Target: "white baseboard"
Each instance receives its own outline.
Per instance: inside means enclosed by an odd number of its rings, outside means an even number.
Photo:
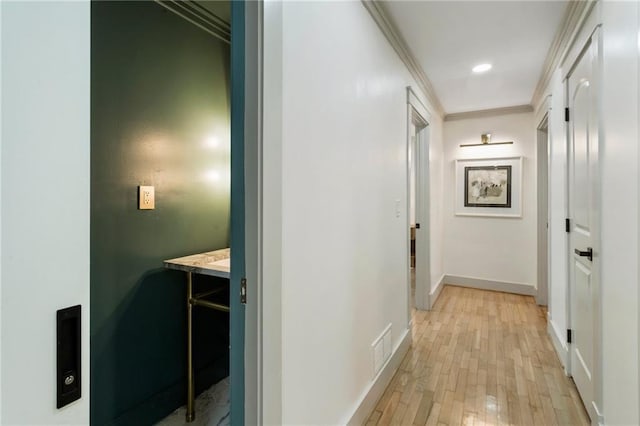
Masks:
[[[566,374],[568,374],[567,368],[568,364],[569,349],[567,345],[566,340],[563,336],[563,333],[559,330],[557,326],[549,316],[547,330],[550,337],[555,350]]]
[[[597,421],[592,421],[592,423],[596,423],[600,426],[604,426],[606,424],[602,413],[599,409],[595,401],[592,401],[593,413],[594,411],[595,415]]]
[[[451,275],[445,275],[443,283],[458,286],[488,290],[505,292],[523,295],[534,296],[536,295],[536,288],[533,286],[528,284],[508,282],[495,280],[489,280],[477,278]]]
[[[435,304],[441,292],[444,285],[445,277],[444,273],[440,279],[436,287],[430,292],[429,299],[429,310],[431,310]]]
[[[348,421],[339,423],[350,425],[360,425],[364,424],[368,417],[373,411],[376,405],[398,369],[412,342],[412,334],[410,329],[406,329],[400,342],[396,347],[389,359],[378,374],[370,384],[361,397]]]

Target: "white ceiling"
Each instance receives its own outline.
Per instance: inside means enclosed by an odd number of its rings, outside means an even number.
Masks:
[[[413,54],[431,81],[446,113],[454,113],[529,104],[542,71],[545,58],[563,18],[568,4],[567,0],[541,1],[396,1],[383,2],[385,10],[404,38]],[[487,61],[493,65],[493,69],[483,74],[475,74],[470,70],[473,66]]]

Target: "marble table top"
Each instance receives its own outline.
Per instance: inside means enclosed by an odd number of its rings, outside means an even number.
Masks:
[[[166,268],[212,276],[226,278],[230,278],[230,248],[217,250],[163,261]]]

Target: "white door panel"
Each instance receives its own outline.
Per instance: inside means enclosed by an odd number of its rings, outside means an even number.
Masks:
[[[589,110],[590,86],[588,80],[582,80],[574,90],[573,109],[571,109],[573,116],[572,122],[574,135],[573,156],[574,165],[573,170],[573,181],[578,184],[574,185],[573,199],[573,219],[576,227],[586,232],[590,229],[589,206],[589,186],[581,184],[589,181],[589,143],[588,145]]]
[[[416,281],[415,308],[422,310],[429,310],[430,275],[429,266],[430,253],[429,246],[430,223],[428,207],[429,192],[428,173],[428,127],[420,123],[416,123],[415,156],[415,204],[416,238],[415,244],[416,250],[415,273]]]
[[[415,301],[411,304],[410,287],[408,297],[409,304],[408,317],[408,322],[411,322],[411,311],[414,307],[420,310],[428,310],[430,302],[429,298],[430,286],[430,232],[429,228],[430,220],[429,209],[429,125],[423,113],[419,112],[420,108],[412,100],[411,89],[408,89],[409,96],[408,115],[408,183],[407,187],[409,194],[408,208],[410,213],[408,217],[410,223],[415,223],[415,271],[409,270],[409,278],[415,272]]]
[[[593,316],[591,286],[591,278],[592,274],[590,268],[583,265],[579,260],[574,263],[574,274],[576,293],[575,308],[575,320],[581,325],[575,329],[575,342],[590,342],[593,338],[593,326],[592,328]],[[577,345],[575,349],[582,361],[582,367],[587,376],[591,378],[591,367],[593,364],[593,349],[591,344]]]
[[[597,31],[586,45],[582,55],[577,60],[567,79],[567,97],[570,114],[568,142],[569,140],[569,215],[571,222],[569,238],[570,262],[569,274],[570,312],[570,326],[572,333],[570,370],[583,401],[591,418],[596,419],[593,405],[598,364],[596,357],[599,339],[597,329],[599,299],[597,222],[599,208],[597,192],[598,166],[598,103],[596,74],[598,54]]]

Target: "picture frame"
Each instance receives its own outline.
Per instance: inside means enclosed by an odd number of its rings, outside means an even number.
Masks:
[[[506,217],[518,218],[522,217],[522,157],[506,157],[502,158],[490,158],[460,159],[456,160],[456,181],[455,214],[459,216],[473,216]]]

